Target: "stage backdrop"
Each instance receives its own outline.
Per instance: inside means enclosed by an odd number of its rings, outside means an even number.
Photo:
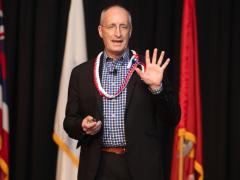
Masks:
[[[66,30],[70,0],[5,0],[3,5],[6,36],[6,47],[8,75],[8,89],[10,120],[10,180],[53,180],[55,175],[57,148],[52,139],[54,119],[64,49]],[[240,135],[239,131],[240,123],[238,114],[240,98],[240,63],[238,54],[240,47],[240,20],[240,0],[196,0],[197,9],[199,56],[203,118],[203,160],[206,180],[213,180],[240,179],[239,169],[240,155]],[[178,91],[179,73],[179,60],[182,1],[176,0],[153,0],[149,1],[143,0],[125,0],[119,1],[128,7],[132,13],[133,19],[133,35],[129,47],[143,53],[147,47],[151,50],[155,47],[166,51],[166,55],[172,59],[167,71],[168,75],[174,86]],[[99,21],[100,9],[111,1],[102,1],[84,0],[87,41],[88,57],[93,59],[102,47],[97,32],[97,26]],[[162,134],[162,145],[168,145],[163,153],[164,159],[165,177],[169,175],[171,152],[171,140],[172,130],[167,127]]]

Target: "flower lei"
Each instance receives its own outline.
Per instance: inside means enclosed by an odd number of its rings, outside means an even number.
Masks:
[[[136,52],[132,50],[133,55],[132,56],[130,59],[128,66],[129,71],[128,72],[126,76],[122,82],[117,92],[112,95],[108,94],[103,88],[101,84],[99,72],[100,60],[100,58],[103,52],[100,52],[97,57],[94,64],[94,68],[93,73],[94,83],[97,90],[100,95],[105,97],[109,99],[112,99],[118,96],[126,87],[129,81],[138,65],[140,65],[143,72],[144,72],[145,66],[144,64],[139,61],[139,56]]]

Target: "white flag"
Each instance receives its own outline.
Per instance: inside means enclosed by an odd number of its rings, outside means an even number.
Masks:
[[[67,101],[67,97],[68,87],[71,71],[75,66],[79,64],[84,62],[87,58],[86,44],[85,35],[85,28],[84,17],[83,4],[82,0],[71,0],[71,3],[68,20],[68,24],[64,57],[62,69],[60,82],[58,99],[55,120],[53,139],[57,143],[58,147],[58,155],[56,175],[56,180],[77,180],[77,173],[79,161],[79,154],[80,148],[76,149],[77,141],[69,138],[63,128],[63,122],[65,115],[65,110]]]

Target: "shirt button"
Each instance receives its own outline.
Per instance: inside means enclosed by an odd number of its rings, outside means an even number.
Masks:
[[[112,116],[113,119],[115,116],[116,116],[114,112],[111,116]]]

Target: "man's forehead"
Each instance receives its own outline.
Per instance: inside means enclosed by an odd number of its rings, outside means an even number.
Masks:
[[[104,22],[105,20],[109,20],[108,21],[119,19],[120,20],[127,20],[128,22],[128,13],[124,8],[118,7],[111,7],[111,8],[104,12],[103,17]]]
[[[132,26],[131,14],[130,14],[128,10],[121,6],[115,5],[116,6],[112,6],[103,10],[102,10],[100,18],[100,24],[104,24],[102,23],[106,24],[104,25],[109,24],[115,23],[120,24],[126,24],[126,25],[130,24]]]

